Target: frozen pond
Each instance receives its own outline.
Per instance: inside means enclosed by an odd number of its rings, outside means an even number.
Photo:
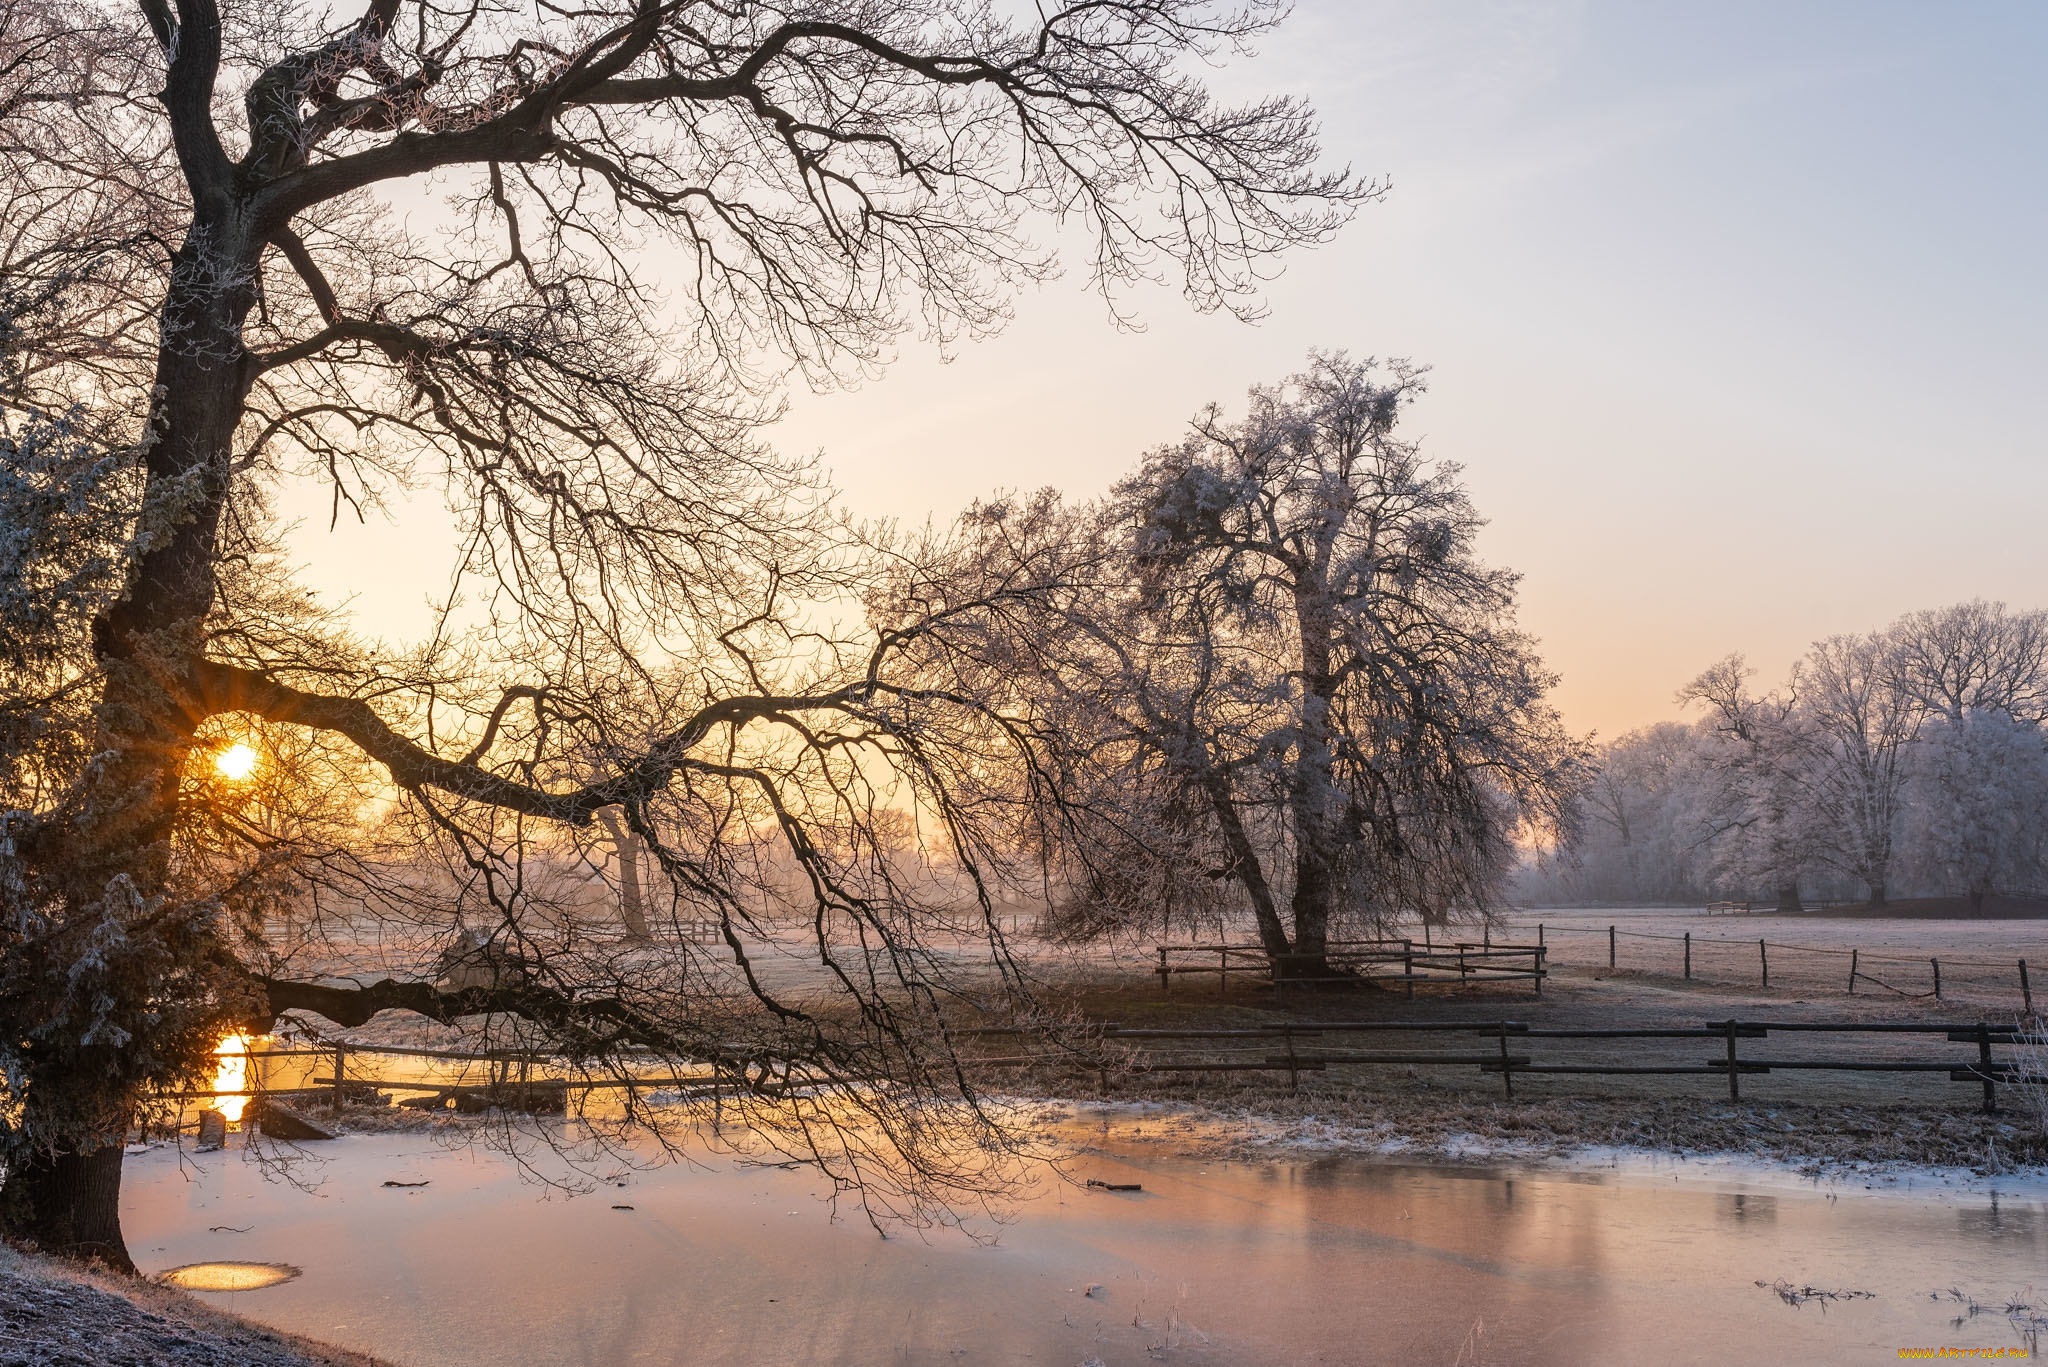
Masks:
[[[1411,1166],[1350,1160],[1226,1165],[1162,1157],[1082,1157],[1075,1175],[1143,1183],[1142,1195],[1050,1187],[989,1247],[951,1235],[880,1240],[850,1208],[834,1223],[811,1173],[727,1165],[665,1167],[579,1197],[545,1196],[493,1152],[445,1148],[421,1135],[359,1135],[319,1146],[310,1190],[270,1180],[237,1149],[195,1157],[161,1149],[129,1159],[124,1203],[130,1247],[145,1272],[213,1259],[289,1262],[305,1275],[264,1290],[208,1297],[256,1320],[421,1367],[464,1364],[1049,1363],[1532,1363],[1897,1362],[1901,1347],[2021,1347],[2002,1309],[2007,1297],[2048,1300],[2048,1210],[2038,1180],[2001,1196],[1718,1180],[1650,1171],[1603,1173]],[[1757,1283],[1779,1280],[1876,1296],[1793,1307]],[[1958,1327],[1952,1286],[1986,1307]]]

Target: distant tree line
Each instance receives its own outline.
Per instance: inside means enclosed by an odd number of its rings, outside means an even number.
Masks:
[[[1742,656],[1731,655],[1703,672],[1677,695],[1697,715],[1632,731],[1598,748],[1593,775],[1576,802],[1577,840],[1526,870],[1520,891],[1535,900],[1691,902],[1715,897],[1765,899],[1787,907],[1815,897],[1864,900],[1875,908],[1899,897],[1961,897],[1978,913],[1990,896],[2048,889],[2048,612],[1975,601],[1906,615],[1879,632],[1831,636],[1815,643],[1777,690],[1758,692]]]

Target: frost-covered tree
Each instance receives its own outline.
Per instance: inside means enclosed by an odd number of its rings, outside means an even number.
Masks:
[[[1833,636],[1815,643],[1795,670],[1797,705],[1783,736],[1797,787],[1797,803],[1816,863],[1863,885],[1871,907],[1884,906],[1891,883],[1907,770],[1905,760],[1919,727],[1920,713],[1913,699],[1899,685],[1891,641],[1879,634]]]
[[[1748,682],[1754,673],[1740,655],[1732,655],[1710,667],[1678,693],[1679,703],[1703,705],[1708,732],[1699,751],[1701,784],[1696,797],[1701,841],[1710,849],[1717,880],[1735,887],[1773,890],[1781,910],[1800,910],[1800,880],[1815,868],[1815,838],[1809,810],[1803,801],[1796,694],[1755,692]]]
[[[1900,684],[1889,641],[1879,634],[1833,636],[1816,642],[1796,665],[1785,688],[1761,696],[1750,691],[1740,657],[1730,657],[1702,675],[1680,697],[1708,705],[1716,739],[1703,753],[1708,781],[1698,797],[1699,822],[1724,874],[1741,885],[1777,887],[1781,906],[1797,907],[1799,878],[1807,873],[1859,883],[1872,906],[1883,906],[1893,886],[1895,850],[1907,771],[1903,760],[1919,726],[1920,708]]]
[[[1991,888],[2028,876],[2023,837],[2029,735],[2039,737],[2048,700],[2048,614],[1974,602],[1908,614],[1882,632],[1830,637],[1815,643],[1780,690],[1758,695],[1739,656],[1721,662],[1681,693],[1681,700],[1706,704],[1714,740],[1704,747],[1695,809],[1720,876],[1741,886],[1778,886],[1782,905],[1797,905],[1796,880],[1804,875],[1859,886],[1876,907],[1901,887],[1967,891],[1977,905]]]
[[[1534,896],[1569,902],[1683,902],[1704,899],[1710,891],[1710,859],[1697,827],[1697,792],[1702,780],[1700,749],[1711,740],[1699,724],[1666,722],[1629,732],[1596,748],[1590,760],[1590,771],[1576,802],[1576,838],[1564,847],[1547,851],[1522,884]]]
[[[645,1057],[714,1067],[724,1109],[865,1189],[892,1172],[913,1213],[975,1185],[968,1166],[1003,1143],[950,1066],[925,934],[938,923],[1002,946],[984,895],[963,923],[912,896],[872,852],[875,813],[911,800],[938,814],[954,855],[975,850],[976,785],[1013,732],[970,698],[923,688],[915,652],[999,601],[821,626],[815,604],[881,598],[874,555],[829,512],[807,467],[777,457],[758,436],[773,387],[792,367],[818,381],[873,363],[911,322],[945,343],[998,327],[1012,291],[1055,267],[1023,234],[1032,214],[1074,224],[1099,288],[1166,276],[1200,306],[1246,310],[1272,253],[1326,235],[1371,188],[1319,170],[1309,114],[1291,99],[1219,104],[1190,70],[1259,34],[1275,10],[1176,0],[995,9],[966,0],[793,5],[612,0],[585,6],[370,0],[351,10],[212,0],[142,0],[138,12],[51,0],[0,0],[0,175],[8,316],[43,321],[11,332],[6,398],[9,688],[0,1071],[5,1228],[43,1243],[125,1262],[116,1207],[123,1134],[138,1097],[195,1075],[214,1031],[299,1009],[351,1026],[388,1007],[484,1025],[606,1077]],[[457,579],[434,635],[416,646],[352,638],[293,585],[277,557],[272,495],[291,484],[324,492],[338,518],[427,494],[455,511]],[[322,981],[323,963],[273,942],[271,909],[328,879],[348,880],[360,916],[440,905],[417,865],[431,855],[498,945],[489,987],[435,988],[425,920],[407,974],[353,988]],[[599,813],[612,813],[650,871],[650,930],[689,916],[719,925],[721,944],[594,942],[552,904],[546,860],[588,853]],[[211,755],[232,736],[376,786],[390,850],[364,851],[336,809],[285,822],[257,793],[215,781]],[[812,998],[771,990],[743,952],[766,861],[790,870],[825,991]],[[441,212],[395,213],[391,199],[408,181],[443,193]],[[821,1082],[855,1109],[826,1107],[798,1078]]]
[[[1480,520],[1451,465],[1431,464],[1395,427],[1423,383],[1415,368],[1330,355],[1283,385],[1255,389],[1242,419],[1208,409],[1185,440],[1153,452],[1105,505],[1103,540],[1118,552],[1094,601],[1077,603],[1070,656],[1054,672],[1067,714],[1101,775],[1098,825],[1126,838],[1121,858],[1096,860],[1080,893],[1113,919],[1125,883],[1159,887],[1163,875],[1141,872],[1179,863],[1240,895],[1279,976],[1328,977],[1327,947],[1335,927],[1383,925],[1419,912],[1435,921],[1490,909],[1514,863],[1519,832],[1558,824],[1583,756],[1546,698],[1553,679],[1514,620],[1516,576],[1478,558]]]
[[[1995,892],[2048,888],[2048,732],[1996,710],[1967,712],[1959,722],[1940,717],[1931,723],[1914,757],[1912,844],[1922,868],[1922,877],[1934,885],[1966,895],[1972,914],[1982,914],[1987,898]]]
[[[2048,886],[2048,865],[2043,864],[2045,759],[2048,755],[2048,612],[2009,610],[2003,603],[1972,602],[1905,615],[1888,632],[1897,687],[1916,702],[1923,727],[1913,770],[1910,847],[1921,881],[1930,887],[1966,895],[1974,912],[1993,891]]]
[[[1899,619],[1885,632],[1897,687],[1916,701],[1925,714],[1956,722],[1974,713],[1993,712],[2031,723],[2048,724],[2048,610],[2013,611],[2004,604],[1975,601],[1911,613]]]

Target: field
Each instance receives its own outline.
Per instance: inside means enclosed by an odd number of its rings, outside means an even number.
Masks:
[[[1937,962],[1943,1002],[2011,1015],[2027,1009],[2018,964],[2027,961],[2031,980],[2048,967],[2048,919],[1867,918],[1832,912],[1705,915],[1697,909],[1664,908],[1534,909],[1512,916],[1506,934],[1517,942],[1534,942],[1540,931],[1554,965],[1603,971],[1609,966],[1609,927],[1614,928],[1614,966],[1620,973],[1684,979],[1686,935],[1691,937],[1692,977],[1699,981],[1762,987],[1765,966],[1773,987],[1816,997],[1849,997],[1852,964],[1856,971],[1855,995],[1890,999],[1900,1004],[1934,1001]],[[2048,1004],[2048,978],[2035,982],[2034,1005]]]
[[[1552,970],[1540,995],[1519,984],[1278,990],[1249,976],[1179,978],[1162,990],[1152,945],[1061,947],[1020,933],[1012,944],[1039,997],[1055,1014],[1133,1032],[1266,1031],[1226,1040],[1112,1036],[1093,1062],[1036,1054],[1013,1036],[967,1042],[985,1091],[1088,1108],[1098,1101],[1164,1104],[1140,1138],[1206,1154],[1301,1148],[1438,1156],[1545,1153],[1592,1145],[1741,1153],[1812,1164],[1935,1163],[1992,1171],[2048,1161],[2048,1136],[2007,1087],[1999,1114],[1982,1114],[1982,1085],[1947,1073],[1975,1062],[1975,1046],[1934,1035],[1777,1034],[1740,1043],[1745,1059],[1897,1061],[1939,1064],[1935,1070],[1908,1074],[1781,1069],[1740,1077],[1740,1098],[1731,1098],[1726,1072],[1706,1072],[1725,1047],[1714,1038],[1511,1038],[1499,1023],[1542,1030],[1695,1030],[1722,1020],[2010,1026],[2021,1014],[2017,960],[2048,964],[2048,921],[1971,921],[1707,915],[1674,909],[1533,911],[1474,940],[1533,942],[1540,923]],[[751,941],[748,955],[771,990],[802,997],[823,981],[796,933]],[[1547,1064],[1692,1067],[1694,1073],[1625,1075],[1515,1074],[1512,1097],[1499,1071],[1484,1071],[1471,1056],[1497,1048]],[[348,1037],[364,1044],[459,1045],[460,1033],[390,1012]],[[1486,1025],[1459,1035],[1372,1029],[1273,1038],[1281,1023]],[[939,953],[950,971],[968,978],[987,946],[965,941]],[[1467,1062],[1352,1062],[1361,1054],[1455,1054]],[[1338,1060],[1321,1067],[1262,1066],[1281,1049]],[[1238,1069],[1159,1072],[1150,1065],[1226,1063]],[[1943,962],[1944,997],[1931,995],[1931,962]],[[1684,936],[1692,936],[1694,977],[1683,977]],[[1851,957],[1870,980],[1847,992]],[[1607,967],[1608,927],[1614,927],[1615,968]],[[1758,939],[1772,970],[1763,986]]]

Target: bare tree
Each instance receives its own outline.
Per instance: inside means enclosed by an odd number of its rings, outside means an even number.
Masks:
[[[2048,872],[2042,844],[2045,799],[2043,759],[2048,743],[2048,611],[2016,611],[1982,600],[1908,614],[1888,628],[1895,686],[1918,705],[1923,740],[1914,773],[1914,847],[1929,885],[1964,891],[1975,914],[1994,890],[2030,886]]]
[[[1961,720],[1933,719],[1915,756],[1911,840],[1929,884],[1965,895],[1972,915],[1982,915],[1988,898],[1997,891],[2032,890],[2048,884],[2048,735],[2040,728],[1996,710],[1966,712]]]
[[[1833,636],[1815,643],[1798,669],[1799,707],[1786,739],[1793,751],[1817,861],[1863,883],[1872,908],[1886,905],[1907,777],[1906,753],[1919,731],[1919,708],[1898,685],[1891,641],[1874,634]]]
[[[299,1009],[351,1026],[388,1007],[510,1031],[602,1075],[643,1057],[713,1064],[726,1110],[864,1189],[892,1171],[913,1215],[975,1188],[967,1154],[1000,1150],[1001,1134],[945,1057],[945,986],[920,937],[950,924],[1002,949],[985,897],[964,924],[910,898],[860,851],[871,812],[907,800],[938,811],[961,858],[978,848],[970,780],[988,750],[1017,738],[973,701],[922,687],[917,648],[1005,602],[991,598],[820,630],[799,606],[865,596],[874,550],[841,531],[807,472],[759,443],[764,394],[788,365],[816,379],[875,362],[910,319],[943,343],[998,327],[1011,289],[1054,268],[1022,235],[1032,213],[1082,228],[1098,288],[1169,275],[1198,306],[1251,312],[1263,262],[1332,230],[1373,187],[1318,170],[1309,114],[1290,99],[1222,106],[1184,68],[1260,33],[1274,11],[1177,0],[1057,5],[1018,23],[964,0],[811,6],[635,0],[575,9],[376,0],[340,23],[295,7],[142,0],[141,19],[44,0],[0,6],[0,143],[10,212],[9,337],[9,517],[29,526],[4,587],[31,635],[7,664],[18,705],[0,886],[7,898],[0,1040],[8,1230],[125,1264],[116,1203],[123,1131],[141,1094],[196,1077],[218,1032]],[[462,519],[461,568],[434,638],[413,648],[351,638],[280,571],[269,496],[287,480],[324,482],[338,518],[419,486],[441,490]],[[269,939],[277,908],[320,884],[348,887],[360,914],[400,914],[423,883],[391,872],[432,855],[494,920],[504,968],[492,985],[449,990],[399,976],[358,989],[319,985]],[[665,914],[716,921],[720,946],[625,952],[550,914],[538,866],[614,808],[664,883]],[[326,810],[274,821],[208,771],[216,747],[239,734],[396,792],[395,814],[372,837]],[[773,990],[742,947],[769,882],[753,870],[777,846],[808,908],[818,993]],[[443,220],[410,233],[388,209],[390,187],[425,176],[451,194]]]
[[[1518,885],[1541,895],[1572,901],[1686,901],[1704,897],[1708,886],[1708,864],[1694,831],[1702,736],[1699,726],[1667,722],[1631,731],[1597,748],[1590,762],[1591,772],[1577,799],[1576,838],[1568,844],[1541,849]]]
[[[1058,668],[1047,672],[1096,772],[1093,826],[1110,853],[1086,860],[1082,892],[1111,907],[1134,891],[1155,896],[1171,876],[1227,884],[1249,905],[1277,976],[1328,978],[1332,927],[1489,909],[1512,865],[1517,832],[1558,823],[1582,757],[1544,697],[1553,680],[1512,620],[1516,576],[1479,561],[1473,546],[1480,524],[1451,466],[1432,466],[1393,429],[1422,382],[1415,368],[1324,355],[1286,385],[1253,390],[1249,413],[1235,423],[1211,408],[1183,442],[1152,453],[1103,510],[1109,526],[1094,538],[1120,553]]]
[[[1800,880],[1814,867],[1812,828],[1801,795],[1801,780],[1795,760],[1797,693],[1756,694],[1747,682],[1754,673],[1740,655],[1731,655],[1711,666],[1676,695],[1681,706],[1696,702],[1704,705],[1715,742],[1701,752],[1709,789],[1700,795],[1701,840],[1711,848],[1721,875],[1745,887],[1762,886],[1775,890],[1779,910],[1801,911]]]
[[[2048,610],[2011,611],[2002,603],[1975,601],[1907,614],[1887,629],[1897,686],[1917,701],[1926,714],[1957,722],[1973,712],[1998,712],[2023,722],[2048,725]]]

